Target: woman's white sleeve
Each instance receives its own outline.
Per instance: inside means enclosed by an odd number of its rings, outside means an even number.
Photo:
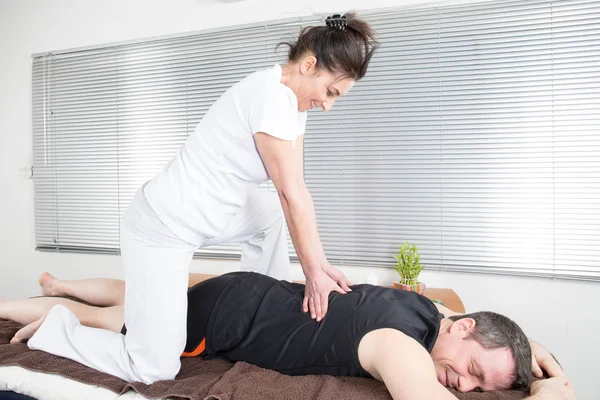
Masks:
[[[249,117],[250,127],[253,135],[259,131],[284,140],[295,140],[299,133],[297,103],[284,88],[275,86],[267,88],[257,95],[252,105]]]

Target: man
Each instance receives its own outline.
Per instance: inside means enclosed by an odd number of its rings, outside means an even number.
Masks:
[[[289,375],[324,374],[339,376],[368,376],[384,382],[394,399],[451,399],[455,397],[443,386],[453,387],[460,391],[518,389],[527,390],[530,386],[532,350],[524,332],[508,318],[491,312],[457,314],[417,294],[369,285],[354,285],[352,292],[343,295],[331,294],[327,316],[319,322],[302,312],[304,286],[249,272],[238,272],[224,275],[199,283],[188,291],[187,340],[184,356],[222,357],[234,361],[244,361]],[[40,280],[45,296],[71,296],[105,308],[90,306],[59,297],[47,297],[0,302],[0,318],[7,318],[28,325],[16,334],[13,343],[29,338],[29,348],[38,349],[36,329],[44,330],[47,338],[58,325],[41,324],[48,313],[61,313],[60,317],[76,335],[82,325],[126,333],[123,324],[124,282],[112,280],[60,281],[45,273]],[[537,382],[531,386],[531,399],[574,399],[573,387],[565,378],[558,377]],[[564,375],[558,365],[541,346],[533,343],[535,356],[550,375]]]

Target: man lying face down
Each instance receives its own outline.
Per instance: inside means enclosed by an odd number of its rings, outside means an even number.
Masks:
[[[529,389],[532,375],[532,352],[529,341],[519,326],[508,318],[492,312],[457,314],[415,293],[369,285],[355,285],[348,294],[331,293],[329,300],[329,311],[319,323],[302,311],[304,286],[249,272],[235,272],[216,277],[197,284],[188,290],[187,336],[182,356],[220,357],[233,361],[243,361],[290,375],[318,374],[371,377],[383,381],[394,399],[450,399],[455,398],[444,386],[451,387],[463,392],[479,390]],[[86,302],[106,307],[97,308],[59,297],[45,297],[0,303],[0,318],[9,318],[28,325],[16,334],[13,343],[30,338],[29,347],[35,350],[39,345],[35,330],[52,330],[59,336],[65,320],[76,330],[82,324],[111,330],[116,334],[127,334],[123,325],[122,282],[110,280],[59,281],[46,274],[40,281],[45,295],[60,296],[75,296]],[[554,378],[533,385],[530,398],[570,399],[575,397],[567,380],[557,382]]]

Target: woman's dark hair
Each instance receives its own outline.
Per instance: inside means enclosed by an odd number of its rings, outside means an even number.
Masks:
[[[283,42],[279,44],[289,46],[288,60],[292,62],[298,61],[309,52],[317,58],[317,67],[323,68],[332,73],[340,73],[344,77],[357,81],[365,76],[370,59],[378,46],[373,29],[364,21],[356,17],[352,11],[342,16],[336,15],[327,18],[327,26],[315,26],[303,28],[295,43]]]
[[[483,348],[487,349],[508,348],[511,352],[513,356],[515,364],[515,369],[513,376],[512,389],[528,391],[532,380],[532,370],[531,366],[532,358],[531,348],[527,337],[520,327],[512,320],[500,314],[485,311],[459,315],[449,317],[450,320],[455,321],[465,318],[472,318],[476,322],[474,330],[468,338],[478,342]]]

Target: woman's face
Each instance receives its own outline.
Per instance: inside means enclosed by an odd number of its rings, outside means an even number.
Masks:
[[[317,69],[318,62],[314,56],[308,56],[300,64],[301,79],[295,90],[298,102],[298,110],[301,112],[310,110],[316,107],[320,107],[324,111],[329,111],[333,106],[337,98],[346,94],[354,85],[355,81],[349,78],[341,78],[339,74],[331,73],[324,69]]]

